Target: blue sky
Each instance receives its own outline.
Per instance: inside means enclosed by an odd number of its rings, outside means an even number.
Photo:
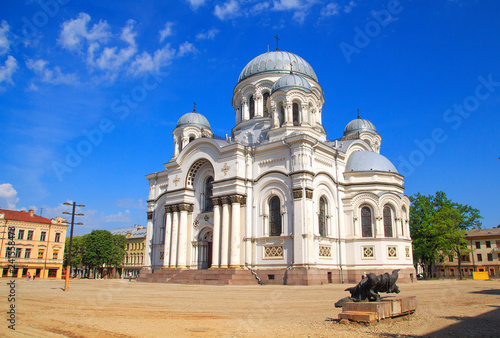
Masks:
[[[500,224],[499,144],[500,76],[500,3],[493,1],[349,1],[291,0],[269,1],[233,0],[146,1],[43,0],[2,2],[0,18],[0,207],[22,210],[32,208],[48,217],[59,216],[65,208],[61,204],[67,200],[85,204],[83,225],[74,229],[77,235],[96,229],[110,229],[145,223],[148,185],[145,175],[160,170],[173,154],[172,132],[179,117],[192,110],[193,102],[197,101],[197,110],[208,118],[215,134],[229,134],[235,122],[231,103],[232,91],[244,66],[255,57],[275,47],[274,35],[280,34],[280,49],[298,54],[312,65],[324,90],[323,121],[330,141],[341,137],[346,124],[357,116],[356,109],[376,126],[383,139],[381,153],[390,159],[405,176],[406,195],[431,194],[441,189],[454,201],[480,209],[486,229]]]

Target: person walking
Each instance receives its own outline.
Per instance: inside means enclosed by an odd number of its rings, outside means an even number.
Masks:
[[[27,280],[29,281],[31,278],[30,272],[28,272],[27,275]]]

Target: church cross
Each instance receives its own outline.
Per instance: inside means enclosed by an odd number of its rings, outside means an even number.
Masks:
[[[276,46],[276,51],[279,51],[279,40],[281,39],[278,38],[278,34],[273,38],[276,38],[277,48]]]
[[[360,118],[359,111],[359,107],[357,110],[358,114],[357,118],[359,119]]]
[[[196,102],[192,103],[194,104],[193,112],[196,112]]]

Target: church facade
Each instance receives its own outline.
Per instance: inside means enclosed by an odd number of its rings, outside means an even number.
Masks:
[[[164,169],[146,176],[149,181],[145,266],[147,270],[216,270],[222,273],[229,269],[249,270],[265,283],[314,284],[333,282],[358,282],[363,274],[369,272],[382,273],[400,269],[400,280],[408,280],[414,276],[409,220],[410,201],[404,193],[403,178],[392,163],[380,153],[382,139],[372,122],[358,117],[346,126],[341,138],[329,142],[323,123],[324,93],[313,68],[300,56],[284,51],[273,51],[257,56],[242,71],[233,92],[232,104],[236,123],[230,135],[223,138],[214,136],[209,121],[195,110],[180,117],[173,133],[174,144],[173,157],[164,165]]]

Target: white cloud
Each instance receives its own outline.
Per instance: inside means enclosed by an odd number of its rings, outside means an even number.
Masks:
[[[301,0],[277,0],[279,1],[274,1],[274,4],[273,9],[279,11],[293,10],[302,8],[304,5]]]
[[[196,37],[197,40],[207,40],[207,39],[211,40],[215,38],[215,36],[219,31],[219,30],[215,28],[211,28],[211,29],[205,32],[206,31],[203,31],[197,34]]]
[[[9,55],[6,60],[4,66],[0,66],[0,84],[3,82],[13,84],[12,77],[13,73],[14,74],[18,67],[18,65],[17,61],[13,56]]]
[[[62,30],[58,42],[65,48],[71,50],[81,50],[85,42],[91,43],[96,42],[106,43],[111,36],[109,29],[110,28],[106,21],[101,20],[98,24],[94,24],[90,30],[88,26],[91,18],[87,13],[80,13],[77,19],[67,21],[62,23]]]
[[[195,53],[198,51],[195,46],[191,43],[186,41],[186,42],[179,46],[178,56],[184,56],[188,54]]]
[[[26,64],[27,68],[32,70],[36,74],[40,77],[40,81],[47,83],[54,84],[78,84],[78,77],[74,74],[64,74],[58,66],[51,69],[47,67],[48,63],[46,60],[40,59],[36,60],[32,59],[27,59]],[[32,82],[28,89],[35,90],[39,90]]]
[[[17,192],[10,183],[3,183],[5,184],[0,184],[0,208],[15,210],[17,202],[19,201],[19,198],[17,198]]]
[[[240,7],[237,1],[235,0],[230,0],[221,6],[217,5],[215,6],[214,15],[217,16],[220,20],[224,20],[236,17],[241,15]]]
[[[190,5],[192,9],[196,10],[196,9],[205,4],[205,0],[186,0]]]
[[[340,7],[337,2],[333,2],[326,5],[321,11],[321,16],[326,17],[335,16],[339,15],[339,11]]]
[[[166,22],[163,30],[160,31],[160,43],[163,42],[164,39],[172,35],[173,35],[172,26],[173,28],[174,23],[172,22]]]
[[[10,42],[7,35],[9,31],[10,27],[6,21],[2,19],[0,29],[0,55],[6,54],[10,49]]]
[[[353,7],[355,7],[358,5],[353,1],[349,1],[349,3],[348,4],[344,6],[344,11],[345,13],[349,13],[352,12]]]
[[[145,51],[141,54],[136,56],[135,60],[131,64],[128,72],[136,76],[137,76],[146,72],[154,71],[155,72],[159,71],[160,68],[169,64],[174,57],[176,50],[170,47],[169,43],[162,48],[155,51],[153,55],[152,55]]]
[[[268,2],[259,2],[253,6],[250,10],[250,13],[254,15],[259,13],[269,8],[270,7],[270,3]]]
[[[128,209],[124,211],[126,212],[119,212],[116,214],[112,214],[104,216],[104,222],[109,223],[122,222],[127,223],[132,222],[132,218],[131,217],[130,212]]]

